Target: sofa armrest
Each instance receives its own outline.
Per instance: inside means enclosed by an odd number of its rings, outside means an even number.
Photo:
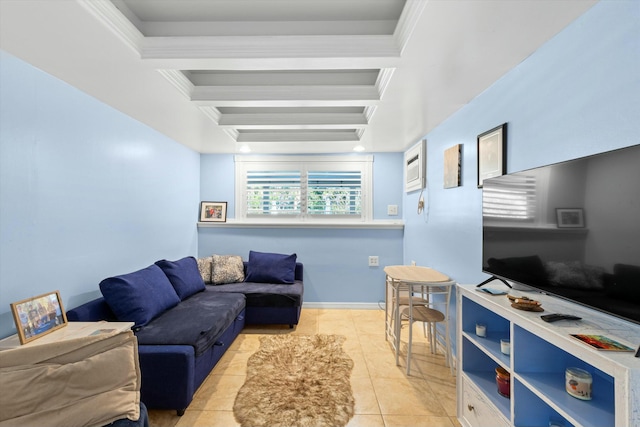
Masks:
[[[101,297],[93,300],[67,311],[67,319],[70,321],[77,321],[88,322],[104,320],[109,321],[116,321],[118,320],[107,304],[105,299]]]
[[[296,280],[303,281],[303,264],[298,262],[296,263],[295,274],[295,278]]]
[[[151,408],[158,409],[177,409],[179,416],[183,413],[191,401],[195,392],[195,355],[193,346],[171,345],[139,345],[138,350],[139,354],[142,383],[141,392],[146,404]]]

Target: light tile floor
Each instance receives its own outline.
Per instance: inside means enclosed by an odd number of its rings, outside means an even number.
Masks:
[[[401,365],[396,367],[394,353],[389,342],[384,339],[384,310],[314,309],[303,309],[299,325],[293,329],[283,326],[247,327],[237,338],[196,393],[192,402],[182,417],[178,417],[175,411],[149,410],[151,427],[231,427],[240,425],[235,421],[232,408],[237,392],[245,380],[247,359],[259,348],[259,335],[272,334],[340,334],[348,337],[343,347],[354,361],[351,383],[355,401],[355,414],[347,427],[454,427],[460,425],[456,418],[456,390],[455,379],[445,365],[443,354],[432,355],[419,323],[414,325],[414,339],[411,376],[406,376],[406,329],[402,333]]]

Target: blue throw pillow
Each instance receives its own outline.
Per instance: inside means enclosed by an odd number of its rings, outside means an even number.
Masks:
[[[290,255],[271,253],[265,253],[250,251],[245,282],[269,283],[280,284],[293,284],[295,280],[295,271],[297,256],[295,253]]]
[[[160,260],[155,263],[165,273],[178,296],[182,300],[198,292],[205,290],[205,285],[199,270],[197,262],[194,257],[186,257],[176,261]]]
[[[157,265],[152,265],[144,269],[131,273],[105,279],[98,285],[107,303],[119,321],[131,321],[135,323],[135,327],[143,326],[162,313],[178,304],[180,300],[168,278]]]

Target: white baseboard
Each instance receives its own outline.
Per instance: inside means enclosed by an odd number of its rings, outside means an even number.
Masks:
[[[384,303],[364,303],[342,302],[303,302],[303,308],[316,309],[379,309],[384,309]]]

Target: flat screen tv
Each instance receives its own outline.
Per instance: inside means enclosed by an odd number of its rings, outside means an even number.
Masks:
[[[495,277],[576,302],[633,322],[640,323],[640,144],[630,147],[488,179],[483,184],[483,271]]]

